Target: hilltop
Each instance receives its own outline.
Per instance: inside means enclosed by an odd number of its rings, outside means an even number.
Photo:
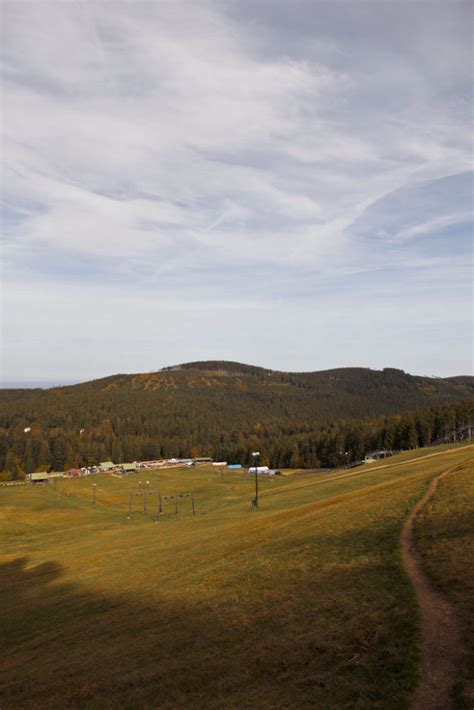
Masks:
[[[29,390],[0,390],[0,469],[10,470],[16,465],[27,471],[42,464],[58,468],[112,458],[117,461],[173,456],[206,455],[247,463],[253,446],[262,447],[265,458],[275,466],[295,465],[300,466],[335,465],[360,458],[368,448],[381,446],[400,449],[426,444],[443,436],[454,427],[471,423],[472,407],[463,404],[474,396],[474,377],[431,378],[411,375],[391,367],[380,371],[363,368],[345,368],[303,373],[282,372],[228,361],[206,361],[181,364],[155,372],[135,374],[119,374],[71,386]],[[395,419],[388,422],[385,418],[423,410],[417,419]],[[433,411],[434,406],[447,408],[443,412]],[[31,429],[29,438],[24,436],[24,428]]]
[[[155,372],[131,374],[117,374],[74,385],[44,389],[0,389],[0,399],[16,400],[50,393],[55,395],[91,392],[107,392],[121,390],[162,390],[191,388],[195,390],[203,387],[208,395],[213,388],[241,389],[251,387],[270,398],[276,394],[298,391],[301,396],[303,390],[310,392],[314,401],[325,402],[324,414],[331,418],[337,411],[339,404],[343,404],[344,412],[350,416],[363,416],[367,414],[395,412],[424,406],[428,404],[444,404],[469,397],[474,394],[474,376],[459,376],[440,378],[412,375],[395,368],[385,368],[379,371],[361,367],[341,368],[309,372],[288,372],[269,369],[231,361],[197,361],[166,367]]]

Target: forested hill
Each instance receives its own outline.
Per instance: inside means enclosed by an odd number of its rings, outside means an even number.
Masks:
[[[0,470],[10,470],[15,466],[27,471],[44,464],[58,468],[112,458],[116,461],[205,454],[247,462],[251,448],[258,445],[274,465],[284,466],[291,456],[302,465],[316,465],[320,461],[327,463],[328,456],[315,443],[336,434],[342,439],[333,445],[339,451],[349,446],[349,457],[356,457],[370,441],[348,442],[345,431],[354,426],[349,420],[359,421],[423,409],[427,411],[439,405],[452,405],[474,398],[474,378],[465,376],[441,379],[413,376],[392,368],[378,371],[362,368],[347,368],[305,373],[280,372],[233,362],[209,361],[183,364],[152,373],[130,375],[120,374],[72,386],[29,390],[0,390]],[[423,435],[431,440],[448,424],[432,414],[428,432]]]

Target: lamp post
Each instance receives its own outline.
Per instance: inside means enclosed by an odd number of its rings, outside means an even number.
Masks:
[[[260,451],[257,451],[252,453],[254,463],[255,475],[255,508],[258,509],[258,464],[260,455]]]

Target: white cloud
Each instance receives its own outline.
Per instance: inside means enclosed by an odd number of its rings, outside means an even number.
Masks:
[[[438,232],[447,227],[468,222],[473,218],[473,210],[470,211],[459,212],[452,214],[448,214],[441,217],[437,217],[401,230],[396,235],[398,239],[408,239],[422,235],[430,234],[434,232]]]
[[[451,226],[464,212],[455,195],[437,210],[412,200],[410,212],[400,200],[396,210],[379,211],[397,193],[467,170],[470,164],[469,88],[460,79],[467,51],[458,20],[446,21],[447,12],[432,3],[430,29],[415,6],[404,6],[409,27],[394,20],[391,27],[383,23],[387,9],[374,11],[361,35],[347,36],[338,10],[321,5],[320,36],[306,36],[304,3],[292,9],[288,22],[275,26],[257,20],[266,3],[255,3],[254,20],[225,2],[8,2],[4,2],[4,80],[3,195],[7,205],[6,216],[8,279],[13,284],[27,272],[31,280],[45,278],[44,262],[60,281],[69,279],[70,264],[89,259],[78,278],[88,281],[91,261],[103,279],[163,278],[176,273],[188,302],[209,305],[196,285],[196,272],[209,275],[213,268],[234,278],[236,268],[259,267],[271,284],[285,268],[298,286],[301,270],[327,280],[382,268],[392,243]],[[381,236],[376,247],[361,235],[360,222]],[[406,254],[400,254],[398,264],[409,262]],[[440,62],[440,41],[447,60]],[[82,293],[94,286],[83,282]]]

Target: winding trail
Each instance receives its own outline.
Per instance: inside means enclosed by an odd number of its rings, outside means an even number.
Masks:
[[[433,480],[426,494],[416,505],[411,515],[404,525],[401,536],[402,559],[408,574],[414,586],[422,617],[422,637],[420,679],[411,706],[411,710],[449,710],[452,706],[452,692],[464,654],[461,631],[454,608],[432,585],[422,568],[420,556],[415,544],[414,529],[418,515],[436,491],[440,480],[459,467],[459,463],[439,475]]]

